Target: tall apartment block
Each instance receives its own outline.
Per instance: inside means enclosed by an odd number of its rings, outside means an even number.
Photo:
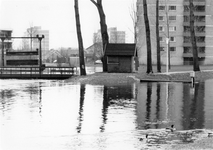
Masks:
[[[159,30],[160,34],[161,58],[161,63],[166,65],[167,55],[167,48],[169,47],[170,55],[170,60],[172,65],[188,65],[193,63],[192,46],[190,40],[189,14],[189,0],[159,0]],[[195,28],[198,50],[198,55],[200,64],[213,64],[213,19],[212,14],[213,4],[211,0],[194,0],[194,4],[195,8],[194,12],[195,18]],[[137,43],[139,59],[140,64],[146,64],[146,60],[147,55],[146,48],[146,37],[144,20],[143,13],[143,0],[137,0],[137,19],[138,17],[137,26],[137,38],[138,43]],[[151,40],[152,58],[153,64],[156,64],[157,57],[156,52],[156,0],[147,0],[148,10],[148,14],[150,26],[151,34]],[[166,41],[167,37],[169,40],[169,46],[168,46]]]
[[[111,27],[113,28],[108,28],[109,43],[125,43],[126,35],[125,31],[118,31],[116,27]],[[93,37],[93,41],[94,43],[98,43],[102,42],[101,36],[101,32],[99,29],[97,33],[94,33]]]
[[[32,35],[34,38],[37,34],[38,35],[41,37],[43,34],[44,36],[44,37],[41,42],[42,52],[42,60],[45,60],[46,58],[45,53],[46,55],[46,53],[49,49],[49,30],[44,30],[39,26],[33,26],[35,27],[28,28],[26,32],[25,31],[25,36],[30,37]],[[40,40],[36,39],[34,41],[33,39],[32,47],[34,50],[39,49],[39,41]]]

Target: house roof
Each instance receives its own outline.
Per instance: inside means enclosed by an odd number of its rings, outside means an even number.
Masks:
[[[106,48],[105,55],[109,56],[109,55],[124,56],[134,56],[135,54],[136,49],[135,48],[135,44],[119,43],[110,43],[108,44],[107,44]]]

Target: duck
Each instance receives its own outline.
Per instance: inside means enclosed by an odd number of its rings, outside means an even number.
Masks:
[[[148,139],[148,135],[147,133],[145,137],[147,142]],[[145,138],[139,138],[140,141],[143,141],[144,139]]]
[[[173,132],[177,129],[173,127],[175,126],[173,125],[171,125],[171,127],[167,127],[166,130],[167,131]]]
[[[208,137],[213,137],[213,133],[208,133]]]

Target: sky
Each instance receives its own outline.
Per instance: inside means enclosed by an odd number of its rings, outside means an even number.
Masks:
[[[13,29],[13,36],[23,36],[26,29],[32,26],[41,26],[45,30],[49,30],[50,38],[50,49],[54,48],[67,47],[77,48],[78,46],[75,18],[74,5],[74,0],[0,0],[0,29]],[[133,23],[131,19],[130,14],[133,3],[137,0],[103,0],[103,5],[106,17],[107,27],[116,27],[120,31],[126,31],[126,42],[129,43],[133,42]],[[79,0],[79,10],[81,26],[83,41],[84,48],[90,47],[93,43],[93,33],[98,31],[100,28],[100,21],[98,11],[95,5],[89,0]]]

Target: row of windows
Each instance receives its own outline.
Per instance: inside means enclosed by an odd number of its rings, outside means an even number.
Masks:
[[[169,31],[176,31],[176,26],[169,26]],[[159,26],[159,31],[163,31],[167,30],[167,28],[163,26]]]
[[[176,51],[176,47],[169,47],[169,50],[172,51]],[[160,47],[160,51],[166,51],[166,47]]]
[[[168,6],[168,10],[175,11],[176,10],[176,6]],[[160,7],[159,5],[159,10],[166,10],[166,6],[161,5]]]
[[[185,53],[192,53],[192,48],[190,47],[185,47],[183,48],[184,52]],[[205,53],[205,47],[197,47],[199,53]],[[176,51],[176,47],[169,47],[169,50],[172,51]],[[166,47],[160,47],[160,51],[166,51]]]
[[[200,37],[196,37],[196,41],[199,43],[202,42],[200,43],[205,42],[205,37],[203,36],[198,36]],[[183,41],[184,43],[188,43],[191,42],[191,37],[188,37],[184,36]],[[163,37],[159,37],[160,42],[165,42],[166,40],[167,39]],[[175,42],[176,40],[176,38],[172,36],[170,38],[170,42]]]
[[[205,5],[203,6],[195,6],[194,9],[195,12],[205,12]],[[176,6],[168,6],[168,10],[172,11],[176,11]],[[159,5],[159,10],[162,11],[162,10],[166,10],[166,6],[162,5],[160,7]],[[189,6],[184,6],[184,12],[188,12],[189,10]]]
[[[194,12],[205,12],[206,10],[205,5],[201,6],[197,5],[198,6],[194,6]],[[189,12],[190,8],[189,10],[189,6],[185,5],[184,8],[184,12]]]
[[[159,37],[160,42],[162,42],[166,41],[166,38],[162,37]],[[176,38],[174,37],[170,37],[170,42],[175,42],[176,40]]]
[[[196,32],[205,32],[205,28],[206,30],[205,26],[195,26],[194,28]],[[167,30],[167,27],[163,26],[159,26],[159,31],[162,31],[160,32],[165,31]],[[184,32],[189,32],[190,31],[190,27],[188,26],[184,26],[184,30],[183,28]],[[176,31],[176,26],[169,26],[169,31]]]
[[[176,19],[176,16],[168,16],[168,20],[173,21],[177,20]],[[166,16],[159,16],[159,21],[163,21],[166,20],[166,18],[165,20]]]

